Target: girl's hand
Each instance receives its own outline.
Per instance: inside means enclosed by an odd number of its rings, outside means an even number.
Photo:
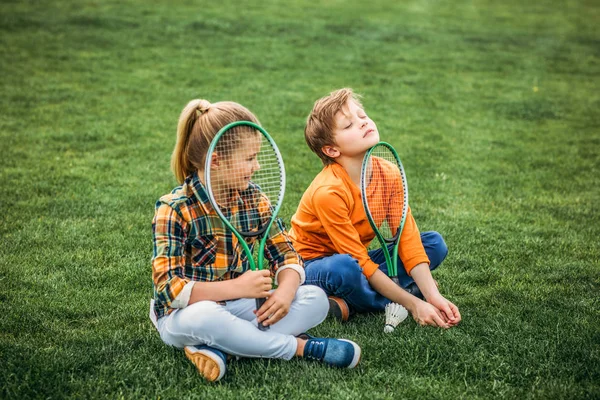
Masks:
[[[295,296],[295,290],[287,290],[281,286],[272,292],[267,300],[260,309],[255,311],[259,323],[261,322],[266,326],[273,325],[287,315],[290,309],[293,300]]]
[[[427,299],[427,302],[436,307],[442,314],[445,322],[446,322],[451,326],[456,326],[461,320],[461,316],[458,307],[438,293],[432,297]]]
[[[414,320],[419,324],[423,326],[428,325],[433,326],[437,326],[446,329],[450,327],[449,323],[445,320],[443,313],[434,306],[430,304],[419,299],[414,308],[411,312]]]
[[[252,271],[247,271],[237,278],[233,280],[238,285],[237,292],[240,298],[265,298],[269,296],[272,286],[272,282],[269,270],[262,270]]]

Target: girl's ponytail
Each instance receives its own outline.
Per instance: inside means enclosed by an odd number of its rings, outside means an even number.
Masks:
[[[212,140],[220,129],[230,123],[237,121],[249,121],[259,124],[257,118],[246,108],[235,102],[219,102],[212,104],[208,100],[196,99],[189,102],[184,108],[179,118],[177,129],[177,141],[171,159],[171,168],[178,182],[182,184],[188,176],[197,171],[203,171],[207,152]]]
[[[194,130],[199,130],[197,120],[210,108],[211,104],[206,100],[196,99],[189,102],[184,108],[179,118],[177,129],[177,141],[171,159],[171,168],[178,182],[183,183],[186,177],[198,169],[199,165],[195,165],[193,157],[190,157],[190,139]]]

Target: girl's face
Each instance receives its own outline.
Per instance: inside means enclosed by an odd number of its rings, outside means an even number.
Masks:
[[[223,180],[226,186],[230,189],[234,189],[242,191],[247,189],[251,178],[254,173],[260,169],[257,156],[260,150],[262,135],[258,134],[254,137],[243,141],[231,154],[224,158],[223,168],[221,170]]]

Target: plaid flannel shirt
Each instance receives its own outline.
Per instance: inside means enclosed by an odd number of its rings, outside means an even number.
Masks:
[[[152,262],[154,289],[154,309],[157,319],[173,311],[172,303],[189,281],[219,281],[236,278],[250,268],[246,255],[236,237],[221,220],[210,204],[207,193],[197,173],[188,177],[182,185],[174,189],[171,193],[160,198],[156,204],[155,215],[153,221],[153,253]],[[283,265],[295,264],[303,267],[303,262],[292,246],[281,219],[277,219],[269,230],[264,254],[273,275]],[[228,210],[241,221],[248,220],[247,213],[266,213],[272,208],[269,202],[255,186],[250,186],[253,200],[245,203],[239,199],[237,205]],[[247,243],[252,249],[258,237],[246,238]],[[259,230],[258,222],[251,230]]]

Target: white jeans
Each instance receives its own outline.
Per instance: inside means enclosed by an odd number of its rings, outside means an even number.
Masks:
[[[221,350],[231,355],[245,357],[282,358],[288,360],[294,356],[297,348],[296,336],[319,324],[326,318],[329,306],[327,297],[323,290],[317,286],[305,285],[298,288],[288,314],[266,331],[259,331],[253,310],[257,309],[255,299],[239,299],[222,304],[212,301],[201,301],[175,311],[157,320],[157,327],[161,338],[166,344],[181,348],[194,345],[207,345]]]

